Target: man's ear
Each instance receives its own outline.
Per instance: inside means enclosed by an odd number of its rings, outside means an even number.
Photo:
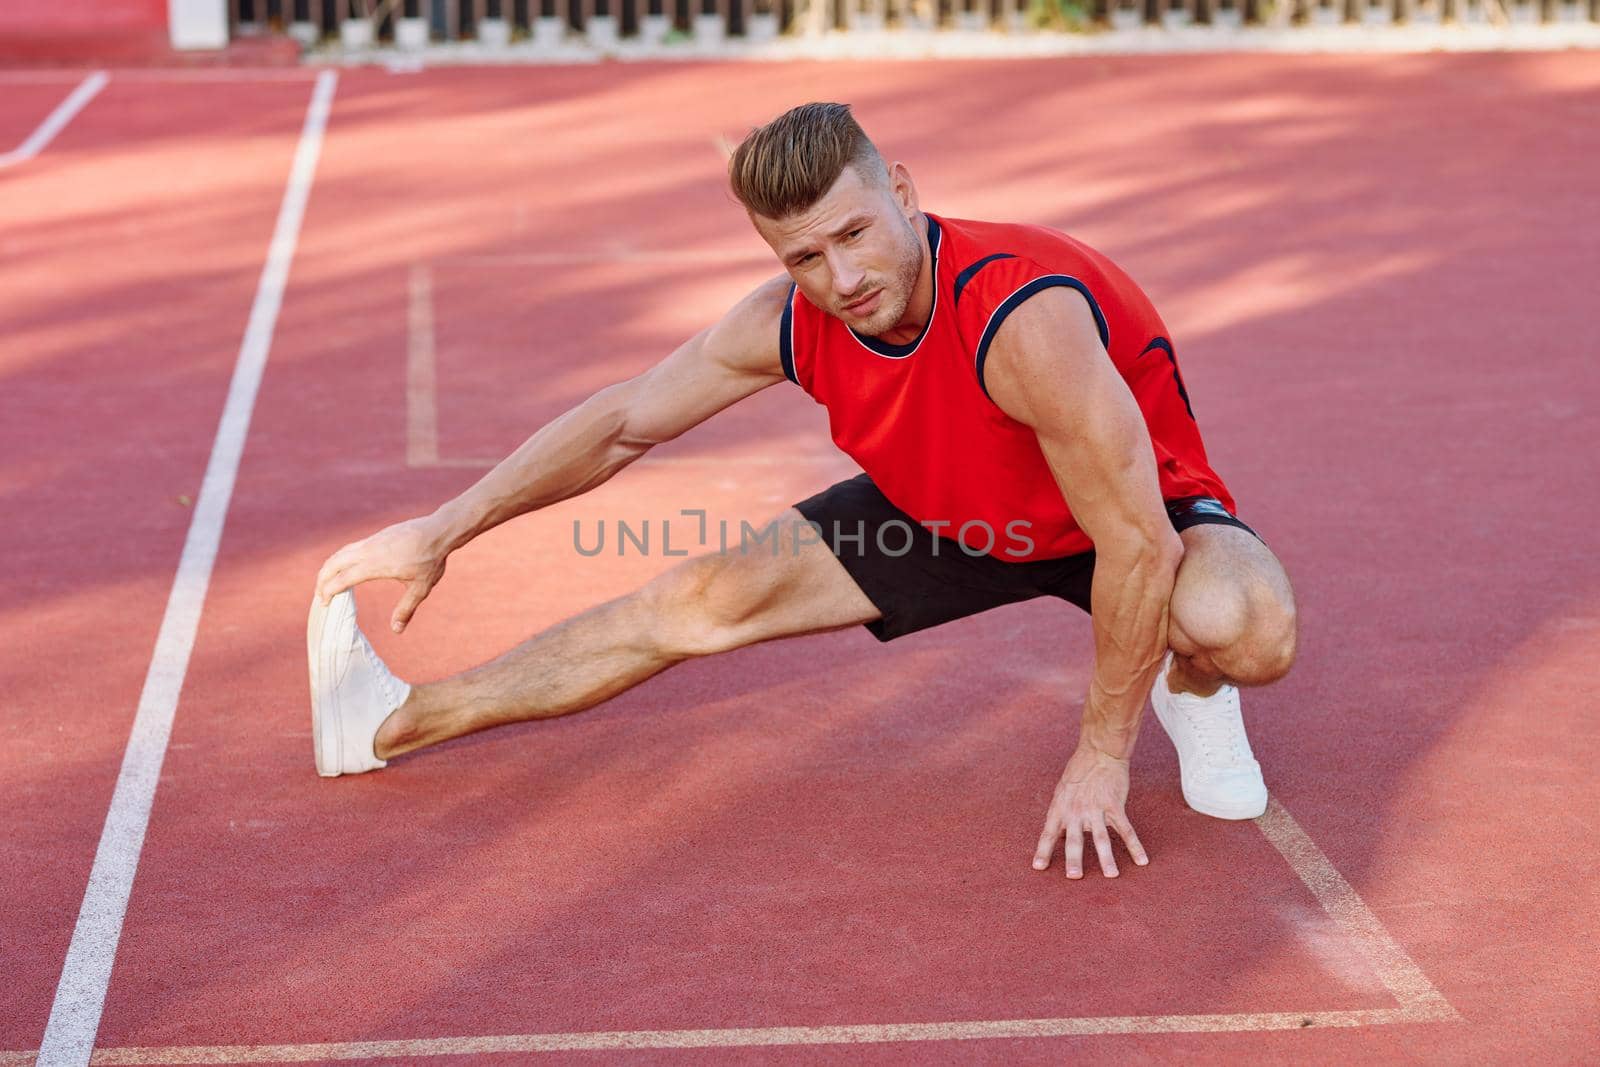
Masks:
[[[907,219],[914,219],[920,210],[917,192],[909,170],[903,163],[896,161],[889,166],[889,182],[891,195]]]

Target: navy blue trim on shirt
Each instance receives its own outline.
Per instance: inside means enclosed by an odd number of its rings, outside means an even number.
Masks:
[[[863,346],[880,355],[898,359],[911,355],[921,343],[931,327],[937,309],[938,297],[938,257],[942,230],[935,218],[925,213],[927,221],[927,235],[933,266],[931,274],[934,288],[934,298],[928,321],[915,339],[904,345],[895,345],[874,337],[861,334],[848,327],[851,333]]]
[[[1067,275],[1053,274],[1036,278],[1021,286],[997,306],[991,315],[980,338],[975,354],[975,369],[980,387],[989,396],[983,373],[989,347],[1000,326],[1008,315],[1035,293],[1054,287],[1068,287],[1077,290],[1088,302],[1093,314],[1102,344],[1109,350],[1109,330],[1107,322],[1095,298],[1086,285],[1078,279]]]
[[[799,384],[795,369],[792,342],[793,306],[797,285],[791,284],[780,320],[780,361],[783,372],[787,378],[796,384]]]
[[[1164,352],[1171,366],[1175,383],[1180,396],[1191,419],[1195,418],[1191,402],[1177,365],[1174,350],[1168,338],[1158,336],[1151,341],[1139,355],[1142,356],[1156,350]]]
[[[958,306],[963,290],[973,277],[986,265],[997,260],[1012,258],[1017,258],[1014,254],[1001,252],[989,255],[975,262],[967,267],[958,274],[954,283],[954,305]]]

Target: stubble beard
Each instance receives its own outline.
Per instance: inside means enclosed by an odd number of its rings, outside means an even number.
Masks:
[[[923,263],[923,249],[912,224],[907,219],[905,227],[908,241],[906,254],[900,262],[893,281],[884,287],[879,306],[872,315],[854,328],[856,332],[868,336],[879,336],[897,326],[905,315],[920,275]]]

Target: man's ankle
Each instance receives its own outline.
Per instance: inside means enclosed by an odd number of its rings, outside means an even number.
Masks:
[[[389,714],[380,725],[374,736],[373,744],[374,754],[377,758],[385,760],[410,749],[416,739],[415,718],[410,709],[415,702],[415,691],[402,704]]]
[[[1208,697],[1216,693],[1226,680],[1219,672],[1208,676],[1196,670],[1185,656],[1174,651],[1172,664],[1167,673],[1166,682],[1170,690],[1175,693],[1186,692],[1202,697]]]

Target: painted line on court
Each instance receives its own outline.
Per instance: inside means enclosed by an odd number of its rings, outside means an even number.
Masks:
[[[1368,960],[1380,980],[1404,1009],[1428,1012],[1430,1018],[1451,1019],[1460,1017],[1416,964],[1386,930],[1376,916],[1289,813],[1275,798],[1257,824],[1327,913]]]
[[[210,455],[161,625],[90,876],[56,992],[37,1063],[46,1067],[88,1064],[102,1013],[126,911],[170,734],[250,423],[309,196],[338,77],[326,71],[316,81]]]
[[[104,1048],[93,1053],[94,1065],[213,1064],[260,1062],[311,1062],[362,1059],[571,1051],[714,1048],[1034,1038],[1173,1033],[1230,1033],[1353,1027],[1443,1021],[1457,1017],[1432,1014],[1419,1008],[1197,1015],[1083,1017],[826,1026],[556,1033],[301,1044]]]
[[[1399,1005],[1387,1008],[1325,1011],[1081,1017],[820,1026],[545,1033],[296,1044],[102,1048],[93,1052],[93,1065],[301,1062],[553,1051],[781,1046],[1173,1033],[1235,1033],[1462,1021],[1460,1016],[1387,931],[1368,906],[1280,803],[1274,800],[1256,824],[1317,901],[1361,953]],[[0,1067],[29,1062],[31,1052],[0,1053]]]
[[[432,270],[426,263],[414,263],[409,275],[407,380],[406,384],[407,422],[406,444],[408,465],[415,468],[439,467],[437,407],[437,385]]]
[[[0,168],[11,166],[34,158],[61,132],[106,85],[110,77],[105,71],[97,71],[82,80],[76,87],[17,148],[0,156]]]

